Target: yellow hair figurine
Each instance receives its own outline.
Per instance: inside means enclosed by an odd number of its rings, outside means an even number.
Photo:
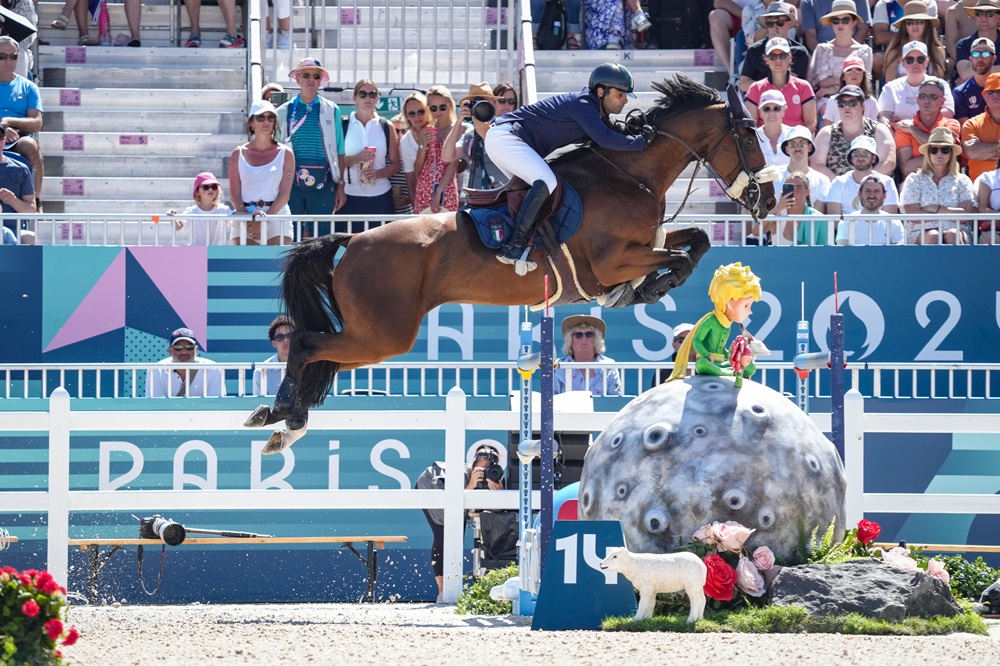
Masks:
[[[740,388],[744,377],[752,377],[756,369],[752,361],[752,355],[745,345],[735,345],[739,358],[732,363],[726,346],[732,324],[743,322],[751,313],[752,303],[761,299],[760,279],[749,268],[738,262],[717,268],[710,284],[708,293],[716,309],[702,317],[688,335],[677,353],[673,372],[667,381],[683,378],[686,373],[690,351],[693,346],[697,354],[695,375],[735,376],[735,387]]]

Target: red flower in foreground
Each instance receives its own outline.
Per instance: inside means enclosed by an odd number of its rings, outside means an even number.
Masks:
[[[873,521],[863,519],[859,521],[857,529],[857,540],[866,546],[868,544],[880,535],[880,525]]]
[[[733,598],[736,575],[736,571],[717,554],[713,554],[702,558],[707,568],[707,576],[704,590],[706,595],[721,601],[729,601]]]
[[[56,640],[63,632],[63,623],[57,618],[52,618],[45,623],[44,630],[47,636],[52,640]]]
[[[75,627],[71,627],[68,631],[64,639],[63,644],[66,646],[71,646],[76,643],[79,637],[79,631]]]
[[[39,613],[40,609],[38,605],[34,599],[31,599],[24,603],[21,609],[23,614],[28,617],[35,617]]]

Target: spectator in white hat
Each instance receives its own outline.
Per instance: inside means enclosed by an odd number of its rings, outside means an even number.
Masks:
[[[783,95],[778,90],[767,90],[761,95],[759,110],[764,124],[756,129],[758,140],[768,165],[782,166],[788,163],[788,156],[781,151],[781,146],[788,134],[793,128],[783,123],[787,104]]]
[[[898,213],[899,197],[892,177],[875,171],[874,167],[880,162],[874,139],[863,134],[852,141],[848,155],[852,170],[834,179],[831,185],[827,202],[827,214],[833,216],[855,212],[862,207],[858,196],[860,184],[867,177],[875,174],[883,183],[887,192],[883,208],[892,213]]]
[[[912,119],[919,109],[917,104],[920,86],[928,77],[926,66],[928,59],[928,50],[926,45],[919,41],[911,41],[903,47],[903,65],[907,76],[892,80],[883,87],[878,99],[879,119],[887,123],[895,130],[897,121]],[[945,105],[942,111],[943,115],[950,118],[954,115],[954,103],[949,86],[945,83]]]
[[[775,90],[781,93],[786,100],[785,123],[790,126],[804,125],[813,133],[816,128],[817,117],[815,99],[812,88],[808,82],[791,74],[791,50],[787,40],[777,37],[769,40],[765,47],[765,58],[769,71],[768,77],[754,83],[749,87],[746,98],[748,110],[759,126],[764,123],[759,111],[761,96],[765,91]]]
[[[782,143],[781,150],[789,159],[788,165],[781,167],[782,171],[775,183],[776,192],[780,192],[790,173],[801,172],[805,174],[809,181],[810,197],[812,202],[812,206],[820,212],[826,212],[826,203],[832,181],[824,174],[810,167],[809,158],[815,151],[815,146],[812,137],[806,128],[799,126],[792,129]],[[781,197],[779,197],[774,212],[779,212],[782,204]]]

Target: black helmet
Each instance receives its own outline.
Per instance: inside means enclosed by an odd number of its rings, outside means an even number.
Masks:
[[[633,77],[627,68],[616,63],[603,63],[595,68],[591,74],[588,88],[596,94],[596,87],[601,86],[608,88],[615,88],[633,97],[634,82]]]

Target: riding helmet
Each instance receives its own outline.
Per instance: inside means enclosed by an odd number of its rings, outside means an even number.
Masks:
[[[595,68],[591,74],[588,88],[596,94],[596,87],[601,86],[608,88],[615,88],[625,93],[634,98],[633,90],[634,86],[633,76],[626,67],[616,63],[603,63]]]

